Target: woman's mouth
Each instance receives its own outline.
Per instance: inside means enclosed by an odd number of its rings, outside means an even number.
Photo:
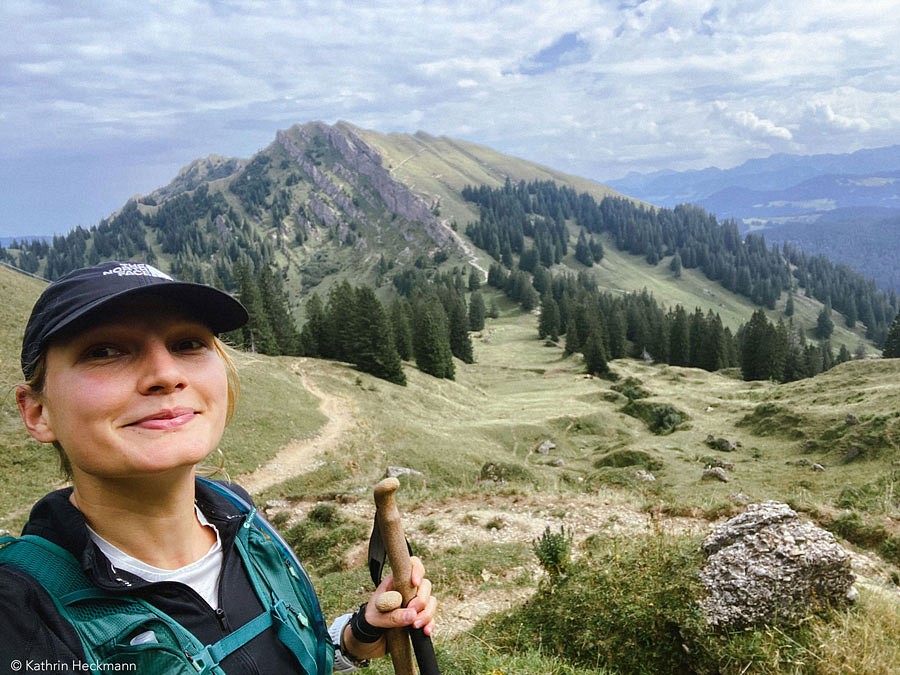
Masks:
[[[175,408],[163,410],[143,418],[128,426],[131,426],[143,429],[160,430],[170,430],[183,426],[192,420],[197,414],[192,408]]]

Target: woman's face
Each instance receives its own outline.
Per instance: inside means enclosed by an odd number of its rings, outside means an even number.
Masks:
[[[71,464],[75,480],[83,473],[99,479],[148,476],[198,464],[217,446],[225,427],[228,405],[228,388],[225,363],[215,349],[213,333],[204,325],[179,314],[171,306],[154,299],[147,299],[109,310],[108,315],[114,318],[52,343],[46,352],[46,373],[43,392],[26,397],[31,403],[23,407],[23,417],[33,437],[43,442],[59,442]]]

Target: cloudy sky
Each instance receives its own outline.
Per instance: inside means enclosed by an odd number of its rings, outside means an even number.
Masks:
[[[94,225],[134,195],[165,185],[188,161],[211,154],[249,157],[272,142],[277,130],[311,120],[343,121],[384,132],[426,132],[470,141],[602,182],[634,171],[727,167],[777,152],[809,154],[900,144],[900,0],[770,0],[528,0],[503,2],[487,0],[322,0],[2,0],[0,7],[0,236],[65,232],[77,225]]]

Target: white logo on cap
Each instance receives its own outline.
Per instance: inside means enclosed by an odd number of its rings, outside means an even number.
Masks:
[[[145,276],[154,277],[172,280],[170,276],[147,264],[141,263],[124,263],[114,268],[103,272],[103,276],[113,274],[120,276]]]

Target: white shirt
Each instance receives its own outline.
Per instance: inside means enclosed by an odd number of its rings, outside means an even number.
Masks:
[[[168,570],[155,567],[129,555],[103,538],[88,526],[90,538],[110,561],[114,568],[131,573],[149,582],[174,581],[182,583],[192,588],[215,610],[219,608],[219,584],[223,559],[221,541],[217,528],[208,521],[200,510],[195,506],[197,517],[200,524],[213,530],[216,536],[216,541],[203,557],[188,565],[174,570]]]

